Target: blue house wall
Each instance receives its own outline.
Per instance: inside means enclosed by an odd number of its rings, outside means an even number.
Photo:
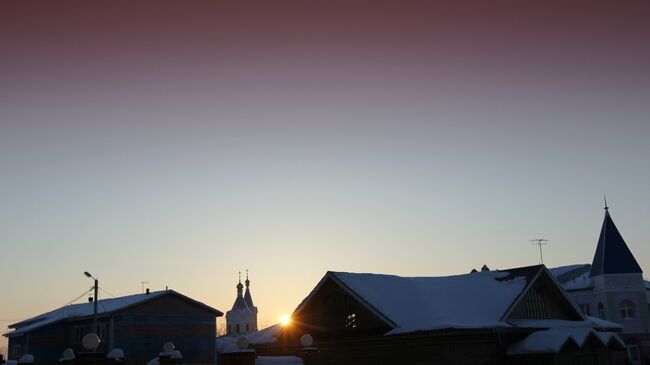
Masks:
[[[216,336],[216,319],[221,313],[199,303],[187,299],[180,295],[163,295],[113,313],[103,314],[97,322],[105,331],[98,351],[106,353],[113,348],[121,348],[125,353],[125,365],[145,364],[160,353],[165,342],[173,342],[178,350],[183,354],[185,363],[216,364],[215,340]],[[34,355],[35,365],[57,364],[65,348],[72,348],[77,354],[84,351],[80,339],[86,334],[95,332],[92,318],[87,317],[57,322],[30,331],[19,336],[9,336],[9,358],[17,360],[22,354],[29,353]],[[15,345],[21,345],[21,355],[12,356],[11,348]]]
[[[216,347],[215,343],[216,331],[216,320],[215,316],[197,315],[162,315],[130,314],[128,315],[116,315],[113,321],[115,334],[114,347],[122,348],[130,361],[134,363],[145,363],[159,354],[162,350],[162,346],[167,342],[172,342],[183,355],[186,362],[191,363],[216,363]]]

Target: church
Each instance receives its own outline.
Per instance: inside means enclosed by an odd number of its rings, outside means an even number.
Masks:
[[[241,282],[241,272],[240,274],[239,281],[236,287],[237,291],[237,296],[231,310],[226,313],[226,321],[227,335],[232,336],[246,335],[258,331],[257,322],[258,309],[253,303],[252,296],[250,290],[250,281],[246,272],[245,289],[245,293],[243,293],[244,286]]]
[[[613,221],[606,204],[604,218],[592,264],[578,264],[551,269],[552,273],[576,303],[584,314],[617,323],[623,327],[621,337],[626,341],[630,361],[634,364],[646,364],[650,362],[650,282],[644,280],[643,271]]]

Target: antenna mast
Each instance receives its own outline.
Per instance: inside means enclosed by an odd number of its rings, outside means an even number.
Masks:
[[[539,239],[535,239],[531,240],[531,242],[539,247],[540,259],[540,263],[543,264],[543,257],[542,250],[542,246],[547,244],[549,241],[548,239],[538,238]]]
[[[141,282],[142,289],[142,293],[146,292],[145,291],[145,284],[149,284],[151,282],[145,281],[141,281],[140,284]]]

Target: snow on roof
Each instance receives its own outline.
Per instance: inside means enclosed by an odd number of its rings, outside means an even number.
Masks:
[[[618,349],[625,349],[626,345],[622,339],[616,334],[611,332],[596,332],[596,334],[601,341],[609,347],[612,348],[616,348],[618,345]]]
[[[35,329],[64,320],[75,318],[89,317],[93,315],[94,302],[85,303],[68,305],[60,308],[20,322],[10,325],[9,328],[14,328],[14,330],[3,334],[8,337],[17,336]],[[164,290],[160,291],[155,291],[148,294],[138,294],[106,299],[100,299],[97,303],[97,307],[98,315],[108,314],[152,299],[163,295],[172,293],[182,297],[186,298],[220,314],[220,312],[202,303],[196,301],[172,290]]]
[[[597,328],[609,330],[618,330],[624,327],[616,323],[593,317],[585,316],[586,320],[584,321],[559,320],[555,319],[533,320],[529,319],[525,320],[509,320],[510,323],[517,327],[524,328],[551,328],[555,327],[574,328]]]
[[[561,284],[565,290],[580,290],[592,287],[592,282],[590,276],[590,272],[591,264],[575,264],[573,265],[569,265],[548,269]]]
[[[298,357],[294,356],[258,356],[255,361],[256,365],[303,365],[304,363],[302,359]]]
[[[233,336],[221,336],[216,338],[216,351],[219,353],[235,352],[240,351],[236,344],[236,338]]]
[[[597,332],[588,328],[579,328],[555,327],[547,330],[534,332],[526,337],[525,339],[510,345],[507,351],[507,355],[518,355],[548,353],[558,353],[568,346],[573,347],[581,348],[586,345],[589,339],[605,347],[615,346],[617,349],[622,342],[616,334]]]
[[[557,353],[567,346],[573,345],[576,347],[580,347],[576,341],[571,337],[569,333],[555,329],[551,329],[547,330],[534,332],[526,337],[525,339],[512,344],[508,347],[507,354],[510,355],[515,355],[541,353]]]
[[[591,288],[593,286],[592,281],[590,277],[590,272],[586,272],[570,281],[562,284],[565,290],[579,290]]]
[[[585,316],[587,320],[593,323],[594,323],[596,328],[609,329],[622,329],[625,327],[621,325],[620,324],[605,320],[600,318],[588,316]]]
[[[574,264],[570,265],[562,266],[554,268],[550,268],[548,269],[554,277],[558,278],[565,274],[576,269],[582,268],[590,264]]]
[[[249,344],[253,345],[258,344],[266,344],[273,343],[277,341],[276,337],[280,332],[282,328],[281,324],[276,324],[252,333],[245,336]],[[221,336],[216,338],[216,342],[217,352],[221,353],[234,352],[240,351],[236,344],[237,337],[228,335],[229,336]]]
[[[280,323],[270,326],[256,332],[250,334],[246,336],[250,344],[263,344],[272,343],[277,341],[277,336],[281,331],[282,327]]]
[[[402,277],[390,275],[348,273],[344,272],[331,272],[332,275],[396,325],[388,334],[392,334],[446,328],[476,328],[510,326],[502,321],[502,317],[528,284],[525,277],[510,277],[509,272],[485,271],[468,274],[443,277]],[[480,305],[477,305],[477,298],[480,298]]]

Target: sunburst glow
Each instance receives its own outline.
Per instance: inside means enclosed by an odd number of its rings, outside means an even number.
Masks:
[[[286,314],[284,315],[282,315],[280,319],[280,322],[282,326],[286,326],[290,324],[291,322],[291,316]]]

